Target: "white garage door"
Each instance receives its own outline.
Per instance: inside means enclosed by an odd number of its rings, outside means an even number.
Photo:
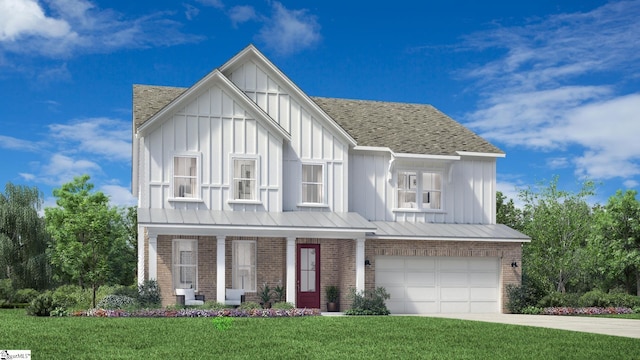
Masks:
[[[499,258],[475,257],[422,257],[414,256],[410,257],[378,256],[375,260],[375,280],[376,286],[384,287],[391,296],[386,302],[391,314],[440,313],[499,313]]]

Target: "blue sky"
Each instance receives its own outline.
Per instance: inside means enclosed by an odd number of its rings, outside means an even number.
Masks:
[[[252,42],[308,95],[431,104],[466,125],[505,151],[508,157],[498,160],[498,189],[514,199],[518,189],[559,175],[561,187],[572,190],[585,178],[601,182],[596,201],[602,203],[618,189],[639,189],[640,181],[640,0],[620,1],[406,1],[367,3],[328,0],[323,2],[198,0],[168,1],[0,0],[0,134],[1,182],[37,186],[44,194],[46,205],[53,205],[52,189],[84,173],[118,205],[136,204],[130,190],[132,84],[146,84],[188,87]]]

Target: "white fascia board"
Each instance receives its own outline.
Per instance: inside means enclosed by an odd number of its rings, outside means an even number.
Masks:
[[[238,65],[243,63],[247,59],[253,58],[257,60],[271,72],[284,82],[286,86],[294,96],[301,100],[327,122],[350,143],[351,146],[356,146],[357,144],[354,138],[340,126],[327,114],[305,93],[293,82],[276,66],[267,58],[253,45],[249,45],[219,68],[221,72],[233,71]]]
[[[457,154],[461,156],[479,157],[498,158],[505,158],[507,154],[501,153],[488,153],[474,152],[456,151]]]
[[[529,239],[511,238],[494,239],[496,238],[480,238],[458,237],[431,237],[409,236],[402,236],[384,235],[380,236],[376,235],[367,235],[366,239],[377,240],[391,240],[404,241],[408,240],[425,241],[450,241],[473,242],[488,242],[511,243],[528,243],[532,240]]]
[[[187,105],[188,101],[192,98],[194,94],[198,94],[202,90],[208,88],[216,84],[221,84],[223,89],[228,91],[232,97],[243,105],[252,115],[266,123],[269,127],[277,132],[281,137],[290,141],[292,137],[263,110],[218,70],[216,69],[208,74],[180,95],[139,127],[138,134],[145,135],[152,127],[155,122],[176,110]]]
[[[391,149],[387,147],[383,147],[365,146],[360,146],[358,145],[353,148],[354,151],[362,151],[381,152],[387,152],[393,154],[391,155],[395,155]]]
[[[132,171],[131,188],[131,192],[134,197],[138,198],[139,196],[138,182],[139,152],[139,141],[137,135],[133,129],[132,136]],[[135,124],[133,127],[135,128]]]
[[[450,155],[440,155],[418,154],[411,154],[399,153],[395,153],[394,156],[399,159],[408,159],[431,160],[439,160],[454,161],[462,159],[460,156]]]

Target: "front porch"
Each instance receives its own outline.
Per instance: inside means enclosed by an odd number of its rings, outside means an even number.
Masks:
[[[332,285],[339,286],[341,308],[345,308],[349,289],[363,290],[365,286],[365,234],[376,230],[370,223],[355,213],[297,212],[272,214],[268,213],[233,213],[193,210],[159,210],[139,209],[139,245],[138,280],[157,279],[161,290],[163,305],[175,304],[175,289],[181,287],[192,287],[207,299],[225,303],[225,288],[245,288],[246,301],[260,302],[259,292],[265,284],[272,288],[279,285],[285,289],[284,301],[292,303],[299,307],[309,307],[309,297],[300,297],[311,293],[315,305],[326,311],[325,286]],[[300,261],[302,244],[318,244],[319,254],[309,253],[318,258],[312,262]],[[194,267],[176,266],[182,244],[189,244],[186,253],[194,257]],[[181,282],[186,275],[193,278],[187,282]]]

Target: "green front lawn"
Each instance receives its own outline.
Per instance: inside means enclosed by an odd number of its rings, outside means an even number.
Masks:
[[[0,349],[31,350],[32,358],[49,359],[128,359],[326,359],[371,358],[376,359],[397,358],[406,359],[425,358],[448,359],[512,359],[516,358],[539,359],[623,359],[636,358],[640,352],[640,340],[634,339],[540,328],[425,317],[315,317],[293,318],[234,318],[231,328],[224,330],[215,329],[211,318],[37,318],[24,315],[24,310],[0,310]]]

